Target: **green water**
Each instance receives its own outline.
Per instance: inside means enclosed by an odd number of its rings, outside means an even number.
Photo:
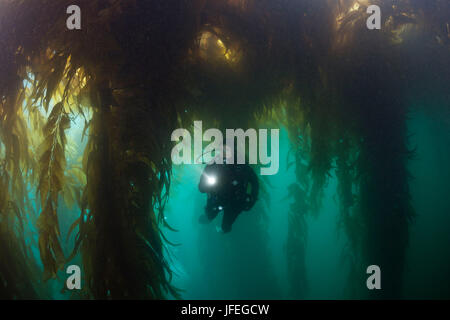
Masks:
[[[179,166],[174,169],[174,181],[166,213],[168,222],[180,232],[167,232],[169,239],[182,245],[170,249],[173,267],[176,272],[173,283],[184,290],[182,297],[188,299],[293,299],[289,294],[285,245],[287,234],[287,216],[291,199],[286,199],[287,193],[286,186],[295,181],[294,168],[287,169],[288,153],[290,146],[286,131],[282,129],[280,137],[280,169],[277,175],[267,177],[266,183],[270,194],[270,203],[259,202],[250,212],[244,213],[237,220],[230,234],[216,233],[215,226],[220,224],[221,216],[209,225],[200,225],[197,220],[206,202],[206,196],[199,193],[197,188],[202,166]],[[410,244],[408,249],[403,294],[404,298],[450,298],[450,251],[448,247],[450,243],[450,200],[448,196],[450,153],[448,149],[450,141],[450,129],[444,117],[426,113],[420,109],[413,112],[409,121],[410,145],[416,148],[415,158],[410,161],[412,201],[418,216],[411,225]],[[345,234],[339,227],[339,215],[336,191],[337,181],[333,173],[326,187],[322,207],[317,217],[307,217],[308,235],[306,257],[308,299],[345,299],[345,289],[348,281],[349,263],[344,254],[347,241]],[[260,222],[265,214],[267,219],[265,223]]]
[[[294,168],[286,165],[293,160],[286,129],[280,130],[280,168],[278,174],[262,179],[269,196],[259,200],[251,211],[242,213],[238,218],[229,234],[218,233],[215,228],[221,224],[221,214],[209,225],[200,225],[198,219],[206,203],[206,196],[198,191],[198,182],[204,165],[182,165],[174,167],[169,200],[165,212],[166,220],[177,232],[165,229],[164,233],[176,246],[167,246],[167,257],[174,272],[172,283],[182,291],[182,299],[294,299],[290,296],[285,245],[287,237],[288,210],[292,200],[287,197],[287,186],[295,181]],[[417,108],[411,114],[408,124],[411,135],[410,145],[416,148],[416,155],[408,164],[413,177],[410,183],[413,204],[418,216],[411,225],[404,280],[403,297],[417,299],[450,298],[450,216],[450,198],[448,194],[450,179],[450,151],[450,130],[448,113],[427,112],[425,108]],[[310,215],[307,219],[308,231],[306,254],[307,283],[301,284],[308,287],[306,299],[346,299],[345,291],[350,270],[345,248],[348,243],[344,232],[339,227],[339,213],[336,192],[337,180],[332,170],[324,195],[321,209],[316,218]],[[66,239],[71,224],[79,215],[78,207],[68,209],[61,200],[60,220],[62,239]],[[71,297],[68,292],[61,292],[66,275],[61,271],[58,279],[51,280],[45,285],[47,298],[67,299]],[[39,262],[36,230],[29,224],[29,242],[32,246],[35,257]],[[63,244],[66,255],[72,250],[75,237],[73,232]],[[80,128],[74,125],[69,135],[82,145]],[[83,264],[78,254],[69,264]]]

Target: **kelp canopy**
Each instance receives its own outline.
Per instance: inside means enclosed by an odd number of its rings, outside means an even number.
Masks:
[[[58,0],[0,0],[0,269],[0,298],[32,298],[38,295],[40,279],[51,279],[77,252],[81,253],[86,285],[83,293],[90,298],[163,298],[168,293],[177,294],[170,284],[170,271],[163,255],[163,209],[170,190],[172,131],[197,119],[220,128],[249,127],[268,117],[288,127],[296,159],[297,183],[288,188],[295,201],[291,207],[288,240],[288,265],[300,298],[306,234],[305,214],[317,212],[323,188],[332,169],[337,171],[342,227],[350,240],[348,253],[357,279],[365,274],[365,266],[376,263],[383,269],[383,291],[373,295],[377,298],[399,297],[409,223],[414,214],[411,207],[406,166],[410,154],[405,123],[411,98],[429,99],[438,96],[449,106],[450,34],[449,18],[450,4],[447,0],[372,0],[77,0],[82,13],[82,30],[66,29],[66,9],[74,1]],[[62,250],[58,220],[61,202],[75,199],[82,210],[72,229],[78,230],[72,256],[65,256]],[[88,140],[82,159],[73,159],[65,133],[75,119],[83,119]],[[31,223],[38,229],[40,258],[44,266],[43,275],[39,272],[23,235],[24,223]],[[382,30],[367,30],[368,4],[379,4],[382,14]],[[39,217],[35,219],[28,198],[36,193]],[[366,282],[357,280],[349,288],[355,297]]]

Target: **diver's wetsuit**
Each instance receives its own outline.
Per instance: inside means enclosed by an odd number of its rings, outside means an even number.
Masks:
[[[200,180],[199,187],[200,192],[208,194],[207,204],[205,208],[206,215],[209,221],[213,220],[223,209],[224,213],[222,224],[222,231],[225,233],[230,231],[233,223],[241,212],[250,210],[257,200],[259,189],[259,184],[257,176],[249,165],[245,164],[209,164],[204,170]],[[214,177],[215,183],[211,184],[208,183],[208,177]]]

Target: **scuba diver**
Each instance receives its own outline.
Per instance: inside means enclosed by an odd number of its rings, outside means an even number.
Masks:
[[[200,178],[199,187],[200,193],[207,193],[207,202],[204,214],[200,216],[199,222],[203,224],[211,222],[219,213],[223,211],[222,227],[217,229],[218,232],[228,233],[236,219],[242,211],[249,211],[257,201],[259,189],[259,184],[258,179],[252,168],[246,164],[227,164],[225,158],[225,164],[208,164],[205,168]]]

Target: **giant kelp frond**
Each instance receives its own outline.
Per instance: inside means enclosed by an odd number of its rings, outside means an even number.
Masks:
[[[37,298],[39,290],[35,287],[38,280],[38,271],[35,264],[31,262],[31,252],[25,241],[24,225],[27,218],[23,205],[23,199],[14,187],[13,182],[7,170],[7,162],[2,151],[5,151],[0,149],[0,249],[0,260],[7,262],[0,265],[0,295],[1,299],[12,299],[16,298],[29,299]]]
[[[70,122],[68,115],[65,113],[62,102],[58,102],[53,108],[48,119],[47,123],[43,129],[44,135],[44,141],[41,147],[42,151],[39,162],[40,168],[40,175],[39,184],[37,190],[39,192],[42,211],[38,221],[39,235],[39,247],[42,261],[45,269],[44,274],[44,279],[56,276],[56,272],[64,265],[65,260],[59,240],[60,234],[57,215],[58,202],[58,198],[64,186],[64,176],[66,163],[65,150],[66,141],[65,130],[69,128]]]

